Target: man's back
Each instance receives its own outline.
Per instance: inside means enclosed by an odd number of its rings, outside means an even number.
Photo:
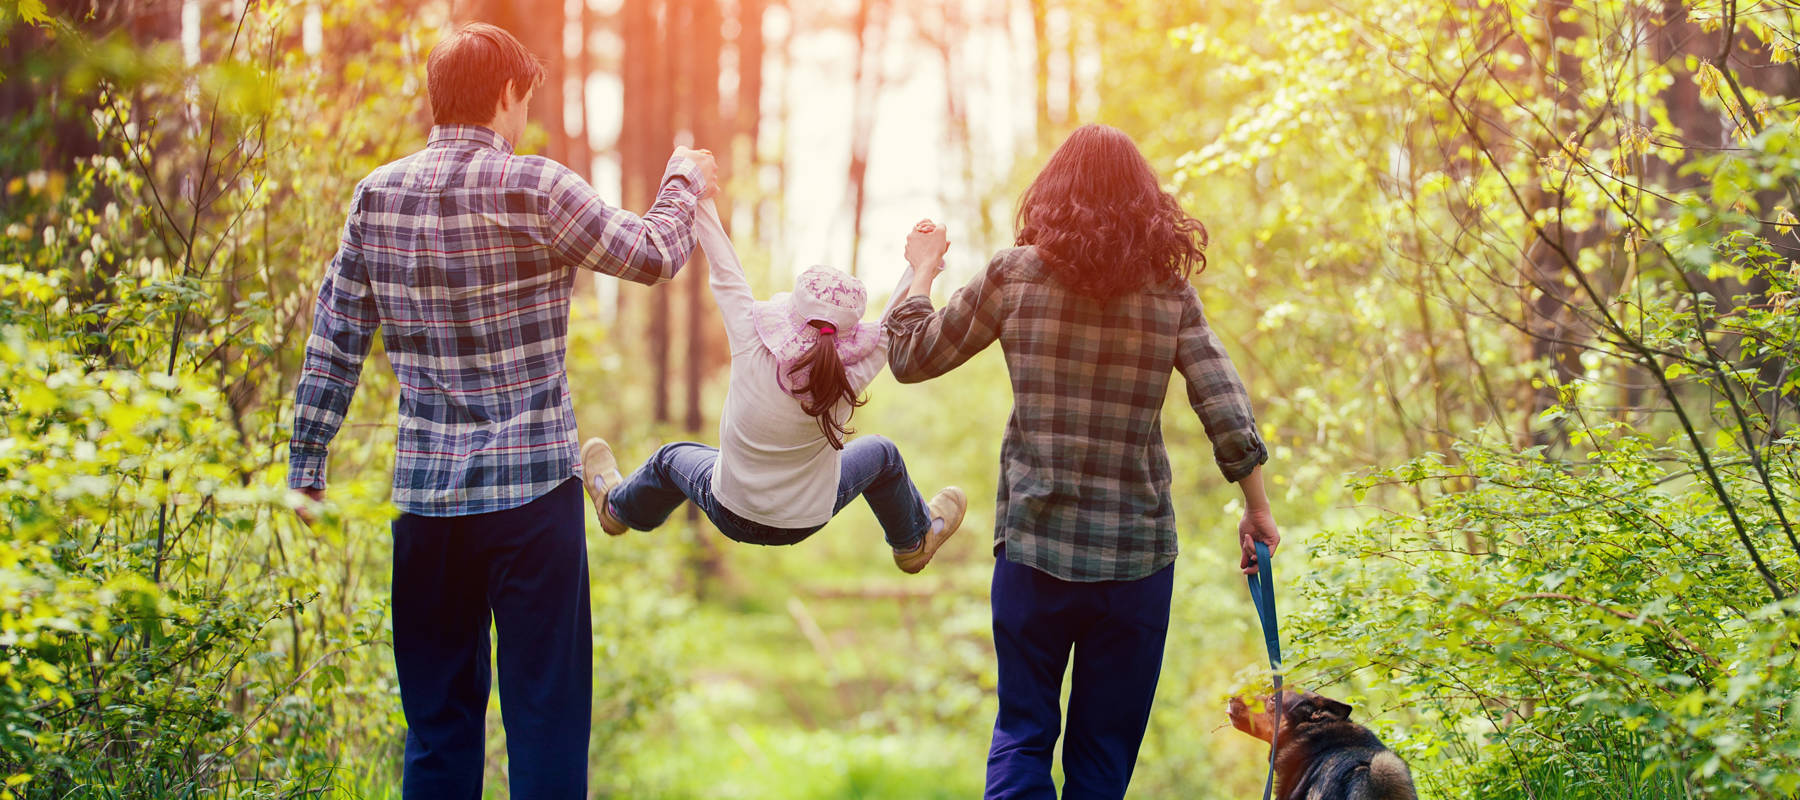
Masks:
[[[393,499],[404,511],[429,516],[467,515],[517,507],[549,491],[576,473],[578,441],[564,365],[573,269],[585,268],[652,285],[673,276],[692,249],[693,180],[668,182],[655,207],[641,218],[608,206],[570,169],[541,157],[513,155],[505,139],[483,126],[439,125],[425,149],[377,169],[358,185],[337,257],[323,287],[299,398],[293,447],[297,470],[323,469],[323,449],[338,425],[373,330],[378,325],[401,387]],[[684,177],[691,166],[677,160],[670,175]]]
[[[586,797],[593,672],[585,507],[564,361],[573,271],[586,269],[651,285],[673,277],[692,252],[695,205],[717,179],[710,152],[676,147],[651,207],[641,217],[609,206],[574,172],[545,158],[513,156],[510,142],[525,134],[533,91],[548,78],[543,62],[510,33],[487,23],[468,23],[435,44],[426,61],[426,84],[435,124],[425,149],[377,169],[357,185],[338,250],[323,278],[297,389],[288,485],[317,502],[325,497],[327,451],[355,392],[364,358],[378,329],[401,386],[392,498],[403,512],[392,521],[392,650],[406,724],[402,793],[407,798],[479,798],[485,784],[487,706],[496,674],[508,746],[507,780],[512,796],[537,800],[581,800]]]

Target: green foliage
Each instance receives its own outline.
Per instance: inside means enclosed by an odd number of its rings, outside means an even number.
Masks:
[[[1301,352],[1332,353],[1346,368],[1273,365],[1273,424],[1328,432],[1310,450],[1332,465],[1378,468],[1350,488],[1372,517],[1328,526],[1299,585],[1296,679],[1361,701],[1430,793],[1448,797],[1792,796],[1799,786],[1793,593],[1800,579],[1791,365],[1798,345],[1792,299],[1793,115],[1730,68],[1646,54],[1715,46],[1729,29],[1749,53],[1785,62],[1793,21],[1763,4],[1673,6],[1653,14],[1635,3],[1376,4],[1288,5],[1177,30],[1224,112],[1200,145],[1180,156],[1182,185],[1207,207],[1242,212],[1222,218],[1219,263],[1247,274],[1251,320],[1236,329],[1277,330]],[[1724,116],[1733,149],[1690,148],[1693,127]],[[1297,313],[1293,297],[1339,298],[1322,313]]]
[[[1417,721],[1400,740],[1435,766],[1417,771],[1447,796],[1489,774],[1499,782],[1557,771],[1567,785],[1618,786],[1620,757],[1637,766],[1631,781],[1669,780],[1734,796],[1791,795],[1800,743],[1794,729],[1795,648],[1800,642],[1793,601],[1767,602],[1765,588],[1746,562],[1714,496],[1690,476],[1698,470],[1683,444],[1611,424],[1588,432],[1596,448],[1579,464],[1543,458],[1543,454],[1464,446],[1458,470],[1431,458],[1378,474],[1366,483],[1441,484],[1473,479],[1472,489],[1438,494],[1418,513],[1383,515],[1359,531],[1335,535],[1318,553],[1300,589],[1308,604],[1294,648],[1309,655],[1297,668],[1328,681],[1354,676],[1384,703]],[[1686,461],[1690,471],[1671,473],[1667,464]],[[1781,565],[1790,575],[1796,563],[1790,552]]]
[[[50,99],[21,118],[27,129],[58,130],[68,105],[80,105],[98,153],[50,171],[33,162],[37,148],[8,146],[0,271],[0,641],[0,797],[297,797],[331,793],[381,796],[395,784],[404,730],[387,647],[389,475],[395,386],[376,360],[334,455],[331,502],[317,527],[299,523],[284,479],[288,405],[320,269],[334,248],[353,181],[424,138],[409,118],[423,103],[417,81],[419,34],[403,9],[336,8],[324,18],[324,37],[367,40],[348,59],[318,60],[297,51],[300,7],[260,3],[236,25],[202,30],[203,65],[186,68],[173,44],[142,48],[119,32],[87,34],[80,20],[52,25],[53,40],[26,76]],[[683,601],[666,590],[667,561],[608,559],[594,566],[597,646],[595,764],[604,766],[669,690]]]
[[[0,760],[16,794],[61,797],[80,790],[100,796],[186,796],[227,781],[243,766],[265,774],[248,789],[294,793],[321,785],[334,763],[326,752],[305,746],[335,728],[334,706],[363,692],[346,682],[341,655],[366,649],[379,638],[382,603],[331,599],[322,574],[295,569],[284,552],[303,546],[287,512],[281,471],[270,468],[266,448],[246,441],[223,410],[230,404],[207,374],[121,369],[135,353],[131,336],[108,337],[105,358],[92,331],[112,320],[156,318],[181,291],[169,285],[123,293],[105,308],[75,306],[66,293],[73,271],[53,265],[62,258],[88,267],[119,255],[94,229],[104,216],[74,209],[60,226],[48,226],[35,256],[45,260],[46,272],[4,267],[0,409],[7,426],[0,442],[0,473],[9,538],[0,542],[0,615],[6,693],[0,701]],[[346,503],[343,519],[380,519],[379,503]],[[322,607],[336,611],[336,619],[302,635],[300,619],[318,624]],[[262,771],[274,759],[282,769]]]
[[[1411,764],[1427,796],[1479,798],[1791,797],[1800,792],[1796,392],[1800,128],[1779,75],[1792,71],[1792,13],[1771,4],[1287,2],[1255,4],[1075,0],[1052,4],[1078,47],[1099,55],[1098,118],[1130,131],[1213,235],[1201,297],[1253,391],[1272,455],[1268,478],[1288,540],[1278,561],[1294,682],[1344,698]],[[315,290],[354,180],[423,140],[420,23],[403,7],[323,4],[319,54],[299,48],[300,5],[260,3],[240,26],[205,17],[197,65],[173,41],[147,43],[14,2],[0,7],[0,38],[39,37],[11,75],[41,96],[0,146],[0,460],[0,797],[396,796],[402,723],[386,650],[387,490],[395,387],[378,345],[333,456],[331,506],[317,529],[296,522],[284,484],[285,413]],[[964,797],[976,793],[995,704],[986,597],[992,508],[980,503],[925,577],[895,574],[873,520],[859,505],[798,548],[744,548],[695,525],[594,543],[596,793],[632,797]],[[1184,538],[1166,664],[1133,792],[1148,797],[1243,797],[1260,785],[1264,748],[1221,725],[1225,698],[1265,679],[1234,551],[1234,492],[1216,479],[1203,432],[1177,392],[1164,417]],[[998,352],[927,386],[876,385],[855,426],[899,439],[916,481],[991,496],[1009,397]],[[584,429],[612,437],[629,465],[681,431],[648,423],[642,352],[579,302],[568,362]],[[72,118],[92,134],[71,164],[39,163]],[[767,256],[743,243],[755,275]]]
[[[7,424],[0,461],[8,536],[0,545],[5,577],[6,696],[0,703],[0,765],[11,793],[31,797],[177,797],[219,792],[254,796],[301,795],[327,786],[337,765],[330,743],[395,736],[391,691],[372,665],[384,628],[385,601],[352,578],[368,566],[365,548],[345,531],[382,523],[388,516],[374,481],[348,482],[331,525],[308,532],[289,514],[283,471],[268,443],[281,437],[277,379],[260,385],[277,364],[276,309],[297,284],[249,280],[250,264],[274,255],[240,225],[267,201],[258,194],[271,170],[262,160],[233,156],[201,161],[208,170],[233,170],[203,190],[173,191],[183,143],[129,120],[164,109],[172,74],[149,68],[131,85],[99,83],[95,116],[102,152],[52,181],[14,181],[14,215],[0,249],[0,332],[6,354],[0,406]],[[265,126],[272,109],[225,102],[231,87],[209,84],[202,96],[220,98],[226,123],[208,135],[241,140],[245,124]],[[117,51],[103,45],[74,55],[105,60],[102,72],[123,73]],[[228,69],[251,73],[254,66],[233,60]]]

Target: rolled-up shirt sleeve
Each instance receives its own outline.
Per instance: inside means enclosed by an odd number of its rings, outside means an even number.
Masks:
[[[1177,368],[1185,381],[1190,404],[1201,421],[1212,445],[1216,462],[1224,477],[1231,482],[1242,480],[1268,459],[1267,448],[1258,431],[1248,392],[1218,337],[1209,327],[1196,291],[1189,286],[1184,293],[1184,304],[1177,342]]]

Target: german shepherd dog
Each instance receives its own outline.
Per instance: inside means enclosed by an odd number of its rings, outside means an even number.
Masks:
[[[1384,746],[1368,728],[1349,721],[1351,706],[1312,692],[1284,691],[1278,749],[1275,760],[1276,785],[1275,797],[1281,800],[1417,800],[1414,785],[1405,761]],[[1274,697],[1269,696],[1262,712],[1253,712],[1241,698],[1231,698],[1228,713],[1234,727],[1267,742],[1273,729]]]

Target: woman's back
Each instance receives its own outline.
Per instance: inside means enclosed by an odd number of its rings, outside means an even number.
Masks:
[[[1180,318],[1180,295],[1169,291],[1141,291],[1103,303],[1066,289],[1047,273],[1031,247],[1004,254],[1008,315],[998,337],[1008,363],[1015,400],[1007,438],[1033,479],[1001,488],[1020,492],[1012,500],[1030,524],[1067,527],[1100,526],[1123,534],[1173,523],[1166,499],[1169,472],[1158,421],[1175,361],[1175,344]]]
[[[932,315],[928,298],[912,298],[896,307],[889,329],[893,373],[904,383],[944,373],[997,339],[1005,352],[1014,395],[1014,410],[1003,436],[996,538],[1006,543],[1008,558],[1070,581],[1125,580],[1142,577],[1173,561],[1177,552],[1169,466],[1160,431],[1160,415],[1172,370],[1184,373],[1193,404],[1213,438],[1216,457],[1228,478],[1252,468],[1265,457],[1242,385],[1206,323],[1192,287],[1174,281],[1101,301],[1066,288],[1043,262],[1035,246],[1002,250],[974,283],[957,292],[939,315]]]
[[[1171,617],[1177,539],[1160,418],[1171,371],[1179,371],[1226,479],[1241,483],[1246,501],[1240,567],[1252,572],[1253,541],[1273,547],[1279,543],[1258,467],[1266,458],[1245,390],[1186,281],[1205,266],[1206,227],[1183,211],[1129,136],[1114,128],[1089,124],[1074,131],[1055,151],[1020,199],[1014,243],[935,312],[929,299],[935,272],[921,272],[885,322],[892,372],[904,384],[945,375],[997,340],[1005,353],[1015,405],[1003,436],[991,599],[998,707],[987,765],[987,796],[1054,795],[1053,755],[1062,742],[1064,791],[1088,797],[1124,798],[1151,712]],[[923,223],[907,236],[907,260],[917,270],[942,257],[949,247],[947,230]],[[1068,714],[1061,713],[1067,673]]]

